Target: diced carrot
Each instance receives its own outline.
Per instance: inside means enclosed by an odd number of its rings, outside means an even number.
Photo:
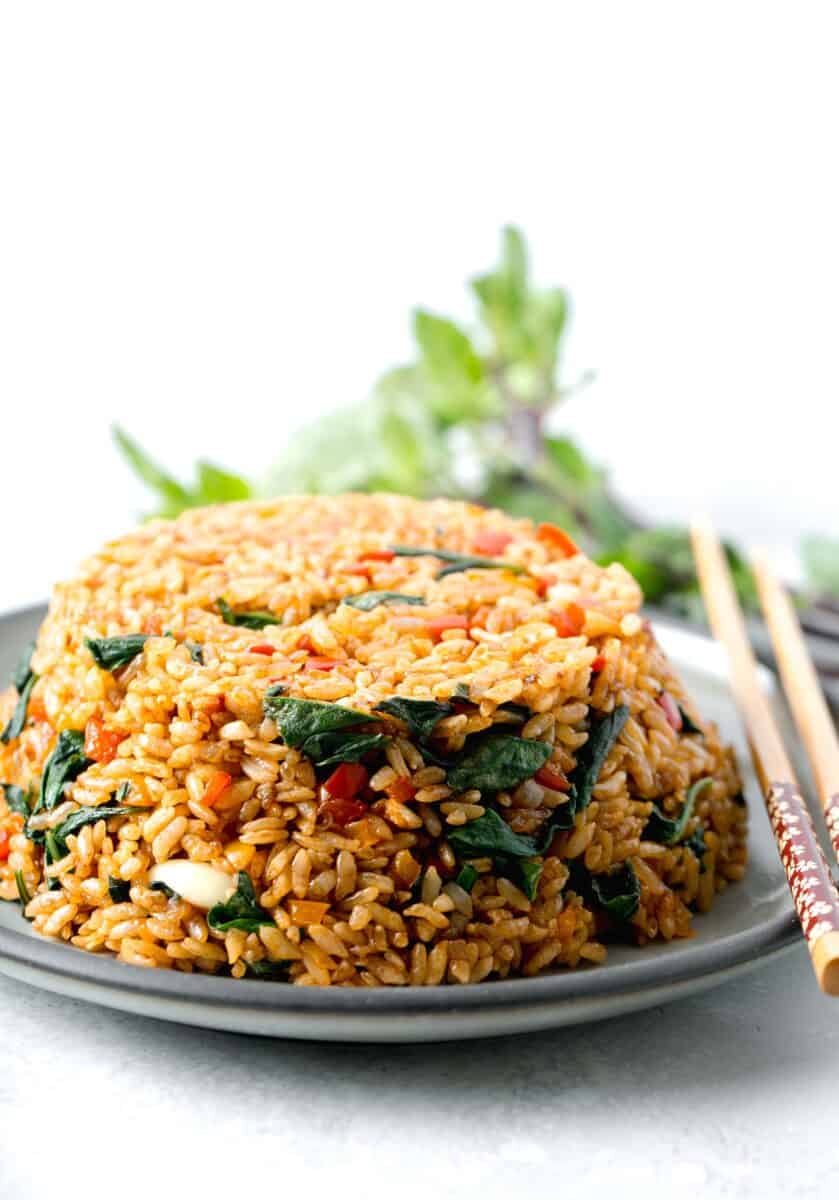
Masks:
[[[232,776],[226,772],[218,771],[211,779],[206,788],[202,801],[205,806],[211,808],[215,805],[232,782]]]
[[[362,562],[358,562],[349,564],[341,569],[344,574],[365,576],[369,578],[370,573],[372,568],[369,565]]]
[[[417,790],[410,780],[404,777],[397,777],[387,788],[388,794],[394,799],[401,803],[408,803],[414,799]]]
[[[46,711],[43,700],[40,696],[34,695],[30,697],[28,708],[28,715],[35,721],[42,721],[46,719]]]
[[[592,673],[598,673],[602,671],[606,664],[606,658],[602,655],[597,655],[591,664],[591,668]]]
[[[435,617],[429,618],[425,623],[430,634],[438,641],[444,631],[451,629],[457,629],[468,630],[470,622],[466,615],[451,613]]]
[[[10,842],[8,832],[4,829],[0,829],[0,861],[4,861],[8,859],[10,852]]]
[[[547,765],[539,769],[534,777],[537,783],[554,791],[568,792],[570,789],[570,783],[564,773],[558,768]]]
[[[681,732],[683,725],[682,717],[677,703],[669,692],[663,690],[656,698],[658,703],[663,710],[666,718],[668,722],[675,732]]]
[[[373,549],[360,555],[360,561],[390,562],[394,559],[395,555],[393,551],[385,549]]]
[[[559,551],[566,557],[570,557],[579,553],[579,549],[572,539],[559,527],[550,523],[541,523],[537,529],[537,538],[550,548]]]
[[[295,925],[315,925],[320,924],[327,912],[329,907],[327,903],[295,899],[289,902],[289,914]]]
[[[304,665],[304,670],[311,671],[317,670],[322,671],[329,671],[335,668],[339,664],[339,660],[325,657],[314,656],[307,659]]]
[[[578,636],[584,628],[586,617],[585,610],[578,604],[572,602],[563,609],[550,614],[548,619],[554,626],[560,637],[569,637]]]
[[[99,763],[105,764],[110,762],[116,757],[118,746],[125,739],[126,734],[120,731],[106,729],[102,721],[95,717],[91,717],[87,723],[85,729],[84,752],[86,757]]]
[[[267,643],[257,643],[249,648],[251,653],[255,653],[263,655],[270,656],[275,653],[277,648],[274,645]]]
[[[512,540],[512,534],[501,531],[487,529],[478,531],[474,537],[473,542],[474,551],[481,555],[494,556],[502,554]]]
[[[329,795],[336,798],[351,799],[366,786],[369,776],[366,768],[359,763],[344,762],[339,764],[323,784],[324,791]]]

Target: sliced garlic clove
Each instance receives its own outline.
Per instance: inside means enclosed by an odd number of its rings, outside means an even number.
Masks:
[[[149,873],[151,883],[160,882],[165,884],[185,900],[199,908],[209,910],[212,906],[225,900],[236,890],[235,877],[218,867],[203,863],[197,863],[182,859],[174,859],[153,866]]]

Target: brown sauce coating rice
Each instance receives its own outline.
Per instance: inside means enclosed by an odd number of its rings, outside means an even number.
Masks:
[[[90,822],[65,838],[66,855],[45,868],[43,848],[24,835],[22,817],[0,804],[6,859],[0,862],[0,898],[17,902],[16,872],[32,897],[24,910],[37,932],[138,965],[245,976],[272,962],[295,984],[367,986],[474,982],[603,961],[611,935],[645,941],[690,936],[693,913],[708,910],[716,893],[742,877],[746,862],[746,815],[733,754],[698,714],[639,613],[641,590],[620,565],[600,568],[527,522],[459,502],[353,495],[231,504],[187,512],[175,521],[153,521],[89,558],[74,581],[57,585],[31,661],[37,679],[21,736],[0,745],[0,781],[35,790],[61,730],[87,731],[93,761],[34,822],[42,834],[80,807],[108,804],[123,783],[131,813]],[[480,732],[493,727],[552,746],[549,769],[567,780],[588,740],[592,717],[627,705],[628,717],[600,772],[589,803],[551,843],[532,899],[488,857],[472,861],[477,877],[468,889],[455,881],[462,864],[448,838],[492,808],[521,836],[537,838],[568,799],[568,791],[527,780],[508,791],[452,790],[446,774],[397,720],[383,720],[389,742],[363,760],[366,779],[353,820],[337,824],[321,801],[325,770],[285,743],[263,708],[264,693],[279,680],[289,696],[336,703],[366,712],[393,696],[453,703],[434,731],[435,756],[449,762]],[[252,930],[211,928],[206,908],[149,887],[154,865],[187,859],[235,876],[245,871],[272,922]],[[640,903],[627,923],[616,922],[573,878],[598,878],[628,862],[640,886]],[[523,569],[469,569],[438,578],[440,559],[386,555],[392,545],[440,548],[472,556],[492,542],[504,548],[490,557]],[[665,816],[678,817],[692,784],[710,779],[699,794],[684,840],[673,846],[643,837],[654,803]],[[83,639],[149,634],[138,657],[111,672],[97,666]],[[257,630],[226,624],[218,612],[220,596],[234,609],[276,612],[280,623]],[[372,590],[424,597],[424,606],[395,601],[365,611],[339,601]],[[9,720],[18,696],[13,688],[0,696],[0,722]],[[701,732],[675,728],[677,704]],[[186,643],[201,646],[203,662],[195,661]]]

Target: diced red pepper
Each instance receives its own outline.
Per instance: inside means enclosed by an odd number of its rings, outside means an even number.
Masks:
[[[570,557],[579,553],[579,549],[572,539],[559,527],[550,523],[541,523],[537,529],[537,538],[551,549],[559,551],[566,557]]]
[[[105,764],[110,762],[116,757],[118,746],[125,739],[126,734],[119,731],[106,729],[102,721],[95,717],[91,717],[87,723],[85,730],[84,752],[86,757],[100,763]]]
[[[268,656],[270,656],[274,654],[277,648],[273,644],[267,643],[258,643],[250,647],[250,652]]]
[[[539,576],[532,576],[536,593],[540,597],[544,597],[547,593],[550,587],[556,583],[556,577],[549,575],[543,575]]]
[[[607,663],[604,655],[597,655],[591,664],[591,668],[592,673],[598,673],[602,671]]]
[[[352,822],[362,819],[368,812],[367,806],[361,800],[325,795],[318,805],[318,816],[327,827],[336,827],[343,828]]]
[[[349,564],[341,569],[344,574],[364,576],[369,578],[370,573],[372,568],[368,565],[362,562],[358,562]]]
[[[657,697],[657,701],[663,710],[666,718],[668,722],[675,732],[680,732],[683,726],[682,717],[677,703],[669,692],[663,690]]]
[[[417,790],[410,780],[404,777],[399,777],[386,787],[388,794],[394,799],[401,803],[408,803],[413,800],[416,794]]]
[[[0,861],[4,861],[8,859],[10,852],[10,842],[8,832],[4,829],[0,829]]]
[[[426,626],[430,634],[438,641],[444,631],[451,629],[456,629],[467,630],[470,624],[469,620],[465,615],[452,613],[430,618],[426,621]]]
[[[570,791],[570,784],[564,773],[559,768],[546,765],[541,768],[534,777],[537,783],[552,790],[566,792]]]
[[[226,772],[218,771],[212,778],[207,786],[203,797],[202,802],[206,807],[212,808],[232,783],[232,776]]]
[[[585,610],[578,604],[571,602],[564,609],[550,614],[548,619],[554,626],[560,637],[572,637],[581,634],[585,625],[586,615]]]
[[[326,793],[335,798],[351,799],[357,795],[367,784],[369,776],[365,767],[359,763],[340,763],[324,783],[323,788]]]
[[[477,532],[473,540],[474,551],[478,554],[488,556],[494,556],[502,554],[512,540],[512,534],[501,531],[486,529]]]
[[[307,659],[304,665],[304,669],[308,671],[318,670],[321,671],[329,671],[335,668],[339,663],[339,661],[331,658],[314,656]]]
[[[360,555],[360,562],[370,561],[379,562],[390,562],[394,559],[395,555],[393,551],[385,549],[373,549]]]

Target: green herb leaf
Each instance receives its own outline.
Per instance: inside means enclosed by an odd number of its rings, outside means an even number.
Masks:
[[[169,900],[173,899],[180,900],[180,895],[171,886],[160,880],[150,883],[150,890],[159,892],[165,895]]]
[[[208,504],[239,501],[250,498],[252,491],[250,484],[243,478],[205,460],[199,460],[197,464],[197,484],[191,498],[191,503],[204,505]]]
[[[288,962],[278,961],[272,961],[266,959],[256,962],[245,962],[247,975],[262,980],[288,981],[289,967]]]
[[[685,734],[698,734],[704,737],[703,731],[692,719],[685,709],[680,704],[676,704],[679,711],[682,723],[682,728],[681,732]]]
[[[197,466],[197,483],[191,487],[186,487],[165,471],[121,428],[114,426],[112,432],[119,450],[137,475],[156,495],[160,506],[156,515],[171,518],[188,508],[200,505],[245,499],[252,495],[252,488],[246,480],[206,461],[198,461]]]
[[[520,888],[529,900],[535,900],[544,864],[540,859],[528,859],[524,858],[508,859],[498,856],[495,860],[495,871],[497,875],[508,880]]]
[[[280,624],[280,618],[275,614],[265,611],[253,610],[249,611],[235,610],[222,598],[217,598],[217,605],[222,618],[227,625],[242,627],[254,630],[260,630],[268,626]]]
[[[32,898],[32,895],[27,887],[23,871],[19,869],[14,874],[17,891],[22,910],[24,910]]]
[[[472,858],[501,855],[513,858],[533,858],[537,852],[536,844],[532,838],[516,834],[494,809],[487,808],[483,815],[462,826],[453,827],[447,830],[449,842],[459,857]]]
[[[619,705],[609,714],[591,720],[588,740],[581,749],[577,759],[577,764],[570,776],[574,813],[579,813],[587,807],[605,761],[616,742],[629,716],[629,708],[625,705]]]
[[[109,896],[113,903],[123,903],[130,901],[130,881],[123,881],[109,876],[108,883],[108,890]]]
[[[693,815],[694,807],[701,793],[714,782],[710,777],[705,777],[694,783],[688,791],[684,805],[678,818],[671,818],[664,815],[655,803],[642,835],[643,839],[667,845],[674,845],[683,841],[687,827]]]
[[[185,639],[184,644],[188,650],[191,660],[200,665],[204,666],[203,645],[196,643]]]
[[[423,606],[427,603],[424,597],[416,595],[405,594],[389,591],[369,591],[360,594],[342,598],[342,603],[366,612],[370,611],[381,605],[389,603],[398,603],[416,606]]]
[[[490,416],[497,408],[495,393],[486,380],[484,365],[466,333],[452,321],[423,310],[416,310],[414,314],[414,333],[420,352],[419,367],[422,379],[424,400],[436,420],[445,428]]]
[[[235,893],[226,901],[214,905],[208,912],[207,920],[209,927],[225,932],[232,929],[239,929],[254,933],[263,925],[275,925],[273,918],[258,904],[252,881],[246,872],[238,872],[236,879],[237,887]]]
[[[454,712],[452,704],[445,702],[420,700],[396,696],[383,701],[376,706],[375,712],[384,712],[403,721],[407,726],[410,733],[423,742],[430,737],[439,721]]]
[[[354,734],[339,730],[311,735],[302,745],[303,753],[320,768],[344,762],[356,762],[369,752],[380,749],[391,740],[384,734]]]
[[[266,716],[274,720],[286,744],[291,747],[302,747],[309,738],[373,721],[371,714],[358,711],[333,703],[289,697],[284,695],[277,689],[269,689],[264,698],[263,707]]]
[[[702,825],[699,825],[695,831],[681,843],[685,848],[691,850],[699,862],[700,866],[700,873],[704,873],[706,869],[704,858],[708,848],[706,844],[704,835],[705,831]]]
[[[30,665],[31,657],[35,650],[34,640],[25,646],[17,665],[11,676],[11,682],[18,692],[18,701],[10,719],[0,735],[0,741],[6,743],[20,736],[25,725],[28,706],[31,692],[38,678],[31,669]]]
[[[20,787],[12,784],[0,783],[0,786],[3,790],[7,806],[10,811],[17,813],[28,819],[31,811],[31,799],[30,794]]]
[[[42,777],[38,801],[34,811],[51,810],[62,800],[65,786],[74,780],[92,764],[93,760],[84,755],[84,732],[74,730],[65,730],[60,733],[55,748],[46,763]]]
[[[97,665],[104,670],[113,671],[129,663],[142,652],[149,635],[141,634],[131,634],[102,638],[85,638],[84,643],[92,655]]]
[[[466,891],[471,892],[472,888],[479,877],[479,873],[472,865],[467,863],[462,866],[454,882]]]
[[[471,737],[456,764],[448,773],[447,782],[456,792],[476,788],[483,792],[493,792],[514,787],[533,776],[545,763],[552,753],[552,747],[545,742],[518,738],[510,735],[492,732]]]
[[[436,578],[440,579],[450,574],[476,568],[487,569],[504,569],[520,575],[526,569],[520,565],[475,555],[466,555],[443,549],[433,548],[421,548],[402,545],[393,545],[388,548],[396,555],[403,557],[435,557],[448,564],[438,572]]]
[[[68,815],[66,819],[49,832],[53,839],[55,850],[58,858],[62,858],[67,852],[67,837],[78,832],[84,826],[115,817],[128,815],[136,812],[137,808],[113,804],[95,806],[83,806]]]
[[[641,890],[640,883],[631,862],[627,861],[621,865],[604,874],[591,875],[591,891],[596,902],[617,920],[624,922],[629,921],[636,913],[640,902]]]

